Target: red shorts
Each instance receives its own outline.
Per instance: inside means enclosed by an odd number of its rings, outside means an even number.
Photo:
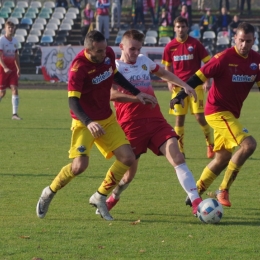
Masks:
[[[148,147],[154,154],[158,155],[162,155],[159,149],[167,140],[174,137],[177,138],[179,137],[175,132],[171,125],[170,126],[164,118],[149,118],[145,119],[141,119],[121,124],[121,126],[125,133],[136,156],[137,157],[142,154],[147,152]]]
[[[18,86],[18,79],[17,70],[13,70],[12,72],[7,74],[8,73],[5,73],[1,68],[0,73],[0,90],[4,90],[9,87],[12,86]]]

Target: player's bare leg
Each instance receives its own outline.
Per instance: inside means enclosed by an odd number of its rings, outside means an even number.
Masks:
[[[174,129],[176,133],[179,137],[178,142],[179,149],[180,151],[184,156],[185,158],[184,141],[184,127],[185,119],[185,115],[177,115],[175,119],[175,125]]]
[[[6,90],[0,90],[0,102],[1,100],[5,95],[6,93]]]
[[[205,117],[204,113],[198,113],[194,115],[197,121],[201,127],[202,130],[205,137],[207,148],[207,157],[210,158],[214,158],[215,152],[213,151],[214,145],[212,130],[205,119]]]

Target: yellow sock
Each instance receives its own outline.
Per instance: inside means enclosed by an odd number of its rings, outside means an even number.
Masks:
[[[176,133],[179,137],[178,142],[179,148],[181,153],[184,153],[184,126],[182,127],[175,126],[174,129]]]
[[[206,166],[203,171],[201,175],[199,180],[198,180],[196,184],[197,186],[198,192],[200,195],[204,193],[216,178],[218,176],[215,174]]]
[[[100,194],[107,195],[114,189],[122,178],[125,173],[130,167],[124,164],[117,160],[114,163],[110,168],[108,171],[104,180],[98,189],[98,191]]]
[[[212,131],[210,126],[208,124],[204,126],[200,126],[204,134],[206,141],[207,146],[212,145],[214,144]]]
[[[232,185],[233,181],[235,180],[238,173],[242,166],[239,166],[235,164],[231,161],[229,161],[229,163],[225,172],[223,180],[219,188],[221,190],[225,190],[223,189],[229,190],[231,185]]]
[[[59,173],[55,178],[52,183],[51,182],[50,188],[53,192],[57,192],[59,190],[71,181],[75,176],[72,172],[71,169],[71,163],[63,167]]]

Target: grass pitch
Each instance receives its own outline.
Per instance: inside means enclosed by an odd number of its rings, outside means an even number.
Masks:
[[[94,147],[90,160],[90,166],[84,174],[76,178],[56,195],[45,218],[38,219],[35,212],[36,204],[43,188],[49,185],[61,168],[69,162],[68,153],[70,142],[70,121],[66,90],[20,90],[20,101],[19,116],[24,117],[22,121],[11,121],[11,103],[10,90],[0,104],[0,120],[1,128],[0,143],[1,147],[0,194],[0,260],[29,260],[33,259],[54,260],[71,259],[75,260],[146,259],[208,260],[217,259],[252,260],[260,259],[260,246],[259,242],[260,226],[259,187],[259,165],[260,151],[259,147],[242,169],[232,187],[230,196],[232,203],[232,208],[224,208],[224,215],[222,221],[216,225],[203,224],[191,214],[191,209],[183,204],[186,195],[180,186],[173,170],[164,157],[156,157],[150,151],[141,158],[137,176],[122,196],[121,200],[111,213],[116,220],[108,222],[95,215],[95,209],[88,205],[88,199],[96,191],[113,160],[105,160]],[[187,163],[197,180],[203,169],[210,160],[206,158],[205,142],[200,128],[193,117],[189,115],[186,120],[186,138],[185,142]],[[256,139],[260,141],[259,124],[259,93],[251,93],[245,103],[241,118],[243,124]],[[167,113],[170,96],[168,91],[156,91],[163,114],[171,124],[175,119]],[[222,179],[223,174],[210,188],[211,192],[217,189]]]

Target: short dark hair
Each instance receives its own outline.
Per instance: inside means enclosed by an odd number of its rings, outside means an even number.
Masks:
[[[15,25],[12,21],[8,20],[5,22],[5,26],[15,27]]]
[[[175,25],[178,23],[185,23],[187,27],[188,25],[188,20],[185,18],[181,16],[179,16],[176,18],[175,19],[173,23]]]
[[[122,40],[125,39],[133,39],[135,40],[143,43],[144,41],[145,35],[139,31],[134,29],[129,29],[131,30],[127,30],[123,35]]]
[[[91,50],[93,46],[93,42],[101,42],[106,40],[103,34],[100,32],[96,30],[93,30],[88,33],[87,34],[84,41],[84,48],[90,49]]]
[[[245,22],[242,22],[238,25],[237,30],[238,31],[243,31],[245,34],[252,33],[254,36],[255,30],[254,26],[249,23]]]

